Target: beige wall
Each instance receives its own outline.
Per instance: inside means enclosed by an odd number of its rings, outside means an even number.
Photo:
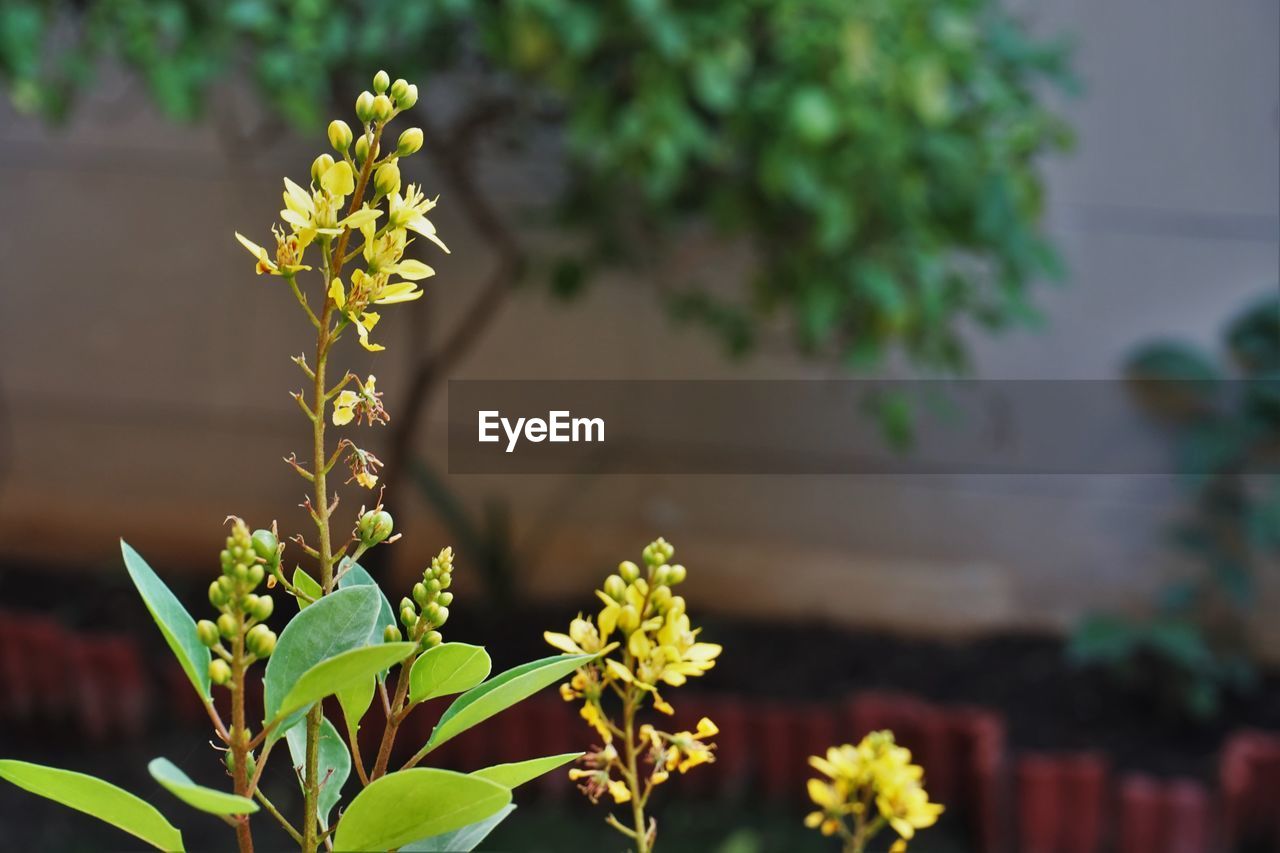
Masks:
[[[303,171],[318,146],[287,138],[243,152],[227,142],[258,120],[249,101],[224,91],[209,124],[178,130],[157,119],[132,85],[108,73],[106,83],[65,132],[51,133],[0,108],[0,460],[0,553],[113,565],[114,538],[121,534],[162,563],[212,566],[223,517],[231,512],[297,527],[301,485],[278,460],[303,444],[303,423],[284,392],[301,378],[286,357],[303,349],[305,335],[279,282],[254,277],[231,229],[262,235],[278,205],[278,175]],[[472,503],[491,495],[511,501],[522,533],[535,545],[524,579],[533,595],[586,597],[588,583],[659,531],[679,544],[695,593],[736,611],[950,632],[1009,626],[1062,626],[1090,606],[1135,606],[1182,565],[1160,532],[1180,506],[1171,483],[1147,477],[958,477],[892,478],[458,478],[454,484]],[[1078,154],[1050,165],[1053,229],[1072,269],[1069,285],[1041,294],[1050,327],[978,343],[981,374],[1009,378],[1110,378],[1134,342],[1175,331],[1207,343],[1244,298],[1280,281],[1277,265],[1277,6],[1263,2],[1029,4],[1049,27],[1076,31],[1086,96],[1067,105],[1081,136]],[[458,377],[540,378],[783,377],[829,375],[775,354],[738,366],[726,365],[703,335],[668,329],[642,281],[609,281],[567,311],[530,292],[510,302]],[[376,366],[394,411],[397,373],[416,339],[459,310],[486,263],[444,197],[437,222],[455,253],[432,261],[440,272],[420,310],[387,312],[388,349]],[[410,572],[441,540],[427,513],[401,513],[400,569]],[[512,204],[533,194],[552,174],[493,161],[492,192]],[[442,406],[422,444],[443,465]],[[1280,603],[1274,579],[1268,601]]]

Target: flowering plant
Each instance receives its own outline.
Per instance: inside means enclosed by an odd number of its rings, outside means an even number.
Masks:
[[[308,381],[305,390],[292,394],[310,427],[310,463],[291,455],[285,461],[311,488],[304,505],[315,525],[315,538],[291,537],[312,568],[284,572],[284,550],[275,527],[254,530],[234,516],[207,597],[217,617],[197,621],[135,550],[121,543],[127,571],[208,714],[219,756],[231,781],[231,792],[197,784],[172,762],[158,757],[148,767],[158,783],[186,804],[216,816],[234,829],[240,851],[253,850],[252,817],[265,810],[303,850],[472,849],[512,808],[512,788],[579,757],[574,753],[494,766],[467,774],[418,766],[434,748],[594,660],[598,653],[582,651],[539,659],[490,678],[491,659],[481,646],[444,642],[441,632],[453,603],[451,548],[442,550],[395,609],[358,560],[371,549],[395,542],[394,521],[379,501],[357,513],[346,533],[334,528],[339,496],[328,478],[340,461],[350,469],[348,482],[366,490],[377,486],[381,461],[347,435],[332,443],[326,427],[375,426],[389,421],[374,376],[362,379],[347,371],[332,385],[328,376],[335,344],[351,331],[366,350],[381,351],[374,337],[382,308],[420,298],[420,282],[434,274],[429,265],[405,255],[417,236],[448,252],[427,215],[436,203],[414,184],[402,185],[399,163],[423,146],[421,129],[404,129],[394,145],[384,144],[389,123],[417,102],[417,87],[380,71],[355,105],[359,134],[338,119],[328,126],[332,150],[314,159],[307,187],[286,178],[281,223],[273,227],[271,251],[239,233],[235,237],[255,257],[256,271],[285,283],[316,334],[313,362],[303,354],[293,359]],[[182,850],[183,836],[155,807],[125,790],[85,774],[18,761],[0,761],[0,778],[105,821],[162,850]],[[390,765],[398,729],[423,701],[461,693],[443,713],[426,742],[397,770]],[[283,741],[303,797],[302,815],[290,819],[265,795],[260,781]],[[377,696],[383,730],[371,766],[361,754],[358,733]],[[298,606],[278,635],[267,624],[277,613],[270,590],[279,588]],[[246,685],[256,665],[265,661],[261,715],[246,700]],[[353,769],[360,787],[339,815],[334,812]],[[326,713],[325,698],[334,696],[342,714]],[[319,280],[309,290],[302,282],[307,272]],[[225,689],[225,703],[213,701]]]
[[[655,787],[668,780],[672,771],[681,773],[714,760],[712,739],[719,731],[713,722],[704,716],[693,731],[667,732],[650,723],[638,724],[638,715],[647,703],[662,714],[671,715],[675,711],[659,690],[677,687],[713,668],[722,647],[697,640],[700,629],[693,629],[684,599],[671,590],[686,579],[686,567],[670,563],[675,548],[660,538],[643,549],[644,570],[625,560],[596,593],[604,605],[595,618],[575,617],[567,634],[547,632],[544,637],[552,646],[568,654],[586,657],[569,682],[561,685],[561,696],[568,702],[582,701],[581,716],[597,733],[602,743],[581,759],[582,766],[568,772],[593,803],[608,795],[616,805],[630,804],[630,826],[610,813],[606,822],[632,840],[638,853],[652,851],[658,831],[655,819],[646,816],[646,806]],[[606,700],[615,700],[622,706],[620,719],[606,710]]]
[[[823,835],[841,837],[846,853],[862,853],[870,841],[887,825],[899,836],[891,847],[892,853],[905,851],[916,830],[932,826],[943,810],[943,806],[930,802],[923,785],[923,769],[911,762],[911,751],[896,744],[892,731],[877,731],[867,735],[856,746],[847,744],[829,748],[825,757],[813,756],[808,761],[824,778],[811,778],[808,783],[808,795],[819,808],[806,816],[805,825],[820,830]]]

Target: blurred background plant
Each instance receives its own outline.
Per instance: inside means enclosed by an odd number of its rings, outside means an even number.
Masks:
[[[802,3],[727,0],[691,5],[645,0],[601,4],[579,0],[440,1],[435,3],[246,0],[210,5],[199,0],[62,2],[19,0],[0,10],[0,74],[19,109],[64,119],[101,57],[117,58],[144,80],[158,107],[177,121],[195,121],[228,71],[248,74],[273,112],[300,127],[316,127],[338,91],[383,65],[424,81],[449,75],[458,85],[426,86],[418,114],[444,194],[461,208],[494,257],[493,269],[455,325],[419,354],[388,452],[388,484],[405,473],[426,398],[483,331],[506,295],[520,282],[537,280],[563,299],[579,295],[609,267],[671,263],[682,240],[704,240],[751,255],[751,272],[714,285],[687,271],[654,276],[656,293],[673,319],[706,327],[736,356],[763,345],[785,346],[828,363],[866,371],[897,355],[901,364],[929,372],[961,372],[970,365],[962,328],[994,330],[1038,319],[1029,294],[1035,281],[1060,274],[1059,259],[1039,227],[1044,190],[1036,159],[1067,146],[1072,134],[1045,102],[1046,89],[1073,89],[1065,45],[1040,41],[994,0],[806,0]],[[499,143],[512,153],[554,147],[568,176],[552,199],[523,215],[518,234],[477,176],[476,153],[481,143]],[[902,443],[910,437],[907,400],[873,400],[887,437]],[[252,136],[264,140],[280,129],[267,120]],[[457,102],[440,104],[447,89]]]
[[[1200,719],[1216,714],[1226,693],[1249,689],[1256,675],[1243,618],[1256,600],[1257,575],[1280,554],[1280,479],[1271,473],[1280,454],[1280,298],[1270,292],[1240,313],[1223,331],[1223,357],[1179,340],[1155,340],[1138,348],[1125,370],[1135,400],[1171,432],[1191,514],[1173,528],[1172,539],[1201,565],[1199,573],[1166,586],[1147,620],[1097,613],[1086,618],[1077,629],[1069,654],[1080,663],[1107,666],[1131,686],[1161,692],[1185,713]]]

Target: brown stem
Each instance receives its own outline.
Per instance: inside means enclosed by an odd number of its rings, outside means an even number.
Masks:
[[[413,655],[401,663],[394,697],[391,703],[374,767],[370,775],[370,781],[376,780],[385,774],[389,762],[394,741],[403,717],[401,713],[410,685],[410,672]]]
[[[242,613],[237,616],[237,629],[233,644],[232,663],[232,726],[230,732],[230,746],[234,763],[233,774],[235,793],[240,796],[249,797],[248,753],[249,734],[245,724],[245,694],[244,617]],[[242,853],[253,853],[253,844],[248,814],[234,817],[238,848]]]

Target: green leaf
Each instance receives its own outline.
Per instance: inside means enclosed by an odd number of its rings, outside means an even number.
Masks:
[[[275,714],[279,717],[310,706],[327,696],[360,684],[377,673],[408,657],[416,648],[416,643],[400,642],[354,648],[325,659],[302,674],[279,704]]]
[[[371,575],[357,563],[353,563],[343,570],[339,578],[338,585],[339,589],[344,589],[356,586],[369,586],[377,589],[381,600],[380,613],[371,636],[371,643],[378,643],[382,641],[385,627],[397,625],[396,614],[387,598]]]
[[[346,745],[333,724],[326,718],[322,718],[319,740],[318,779],[326,780],[320,789],[318,800],[320,822],[327,830],[329,814],[341,797],[341,790],[351,771],[351,758]],[[306,732],[304,726],[293,726],[287,734],[286,738],[293,764],[298,770],[297,777],[301,788],[306,775]]]
[[[209,676],[210,650],[199,641],[195,621],[181,603],[135,550],[121,539],[121,548],[126,568],[144,603],[187,676],[199,694],[206,700],[210,699],[210,680]]]
[[[404,845],[398,849],[403,853],[471,853],[517,806],[509,804],[492,816],[454,831],[437,835]]]
[[[86,774],[14,760],[0,760],[0,777],[25,790],[95,817],[124,831],[162,850],[184,850],[180,831],[166,820],[162,814],[147,802],[116,786]]]
[[[352,735],[359,731],[359,723],[371,704],[376,690],[377,678],[369,677],[356,682],[337,692],[336,697],[342,709],[347,728]]]
[[[148,763],[148,770],[154,779],[175,796],[194,808],[213,814],[224,815],[250,814],[259,811],[259,806],[251,799],[200,785],[191,780],[181,769],[165,758],[157,758]]]
[[[410,696],[414,703],[469,690],[484,681],[491,671],[492,663],[489,655],[483,647],[462,643],[445,643],[428,650],[419,657],[411,669]]]
[[[284,628],[268,661],[264,677],[264,712],[266,720],[276,720],[283,700],[302,676],[316,664],[347,651],[368,645],[371,628],[379,613],[377,591],[367,587],[356,587],[329,594],[295,615]],[[303,715],[296,713],[278,725],[272,734],[273,740],[280,737]]]
[[[316,581],[305,571],[300,567],[296,567],[292,579],[293,586],[312,600],[300,597],[296,598],[300,610],[304,609],[312,603],[319,600],[323,594],[323,590],[320,584]]]
[[[518,762],[501,764],[475,771],[471,775],[490,780],[510,789],[513,789],[529,781],[575,760],[582,756],[581,751],[537,758]]]
[[[334,849],[342,851],[389,850],[420,839],[454,831],[490,817],[510,803],[511,791],[493,782],[455,772],[433,768],[414,768],[388,774],[372,782],[351,801],[344,812],[334,838]]]
[[[597,655],[556,655],[517,666],[477,686],[455,700],[440,718],[428,741],[429,745],[436,746],[528,697],[572,672],[593,659]]]

